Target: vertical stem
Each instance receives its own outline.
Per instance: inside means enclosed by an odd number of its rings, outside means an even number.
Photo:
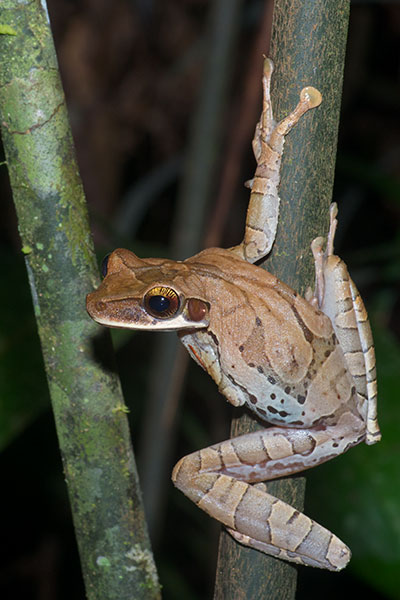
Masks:
[[[44,0],[24,1],[2,0],[0,7],[0,23],[9,25],[14,35],[0,35],[0,109],[2,134],[37,321],[71,505],[87,595],[90,600],[146,600],[160,598],[158,582],[144,519],[140,493],[128,426],[118,379],[109,368],[101,368],[93,342],[100,330],[87,315],[85,309],[85,295],[98,284],[97,267],[91,239],[84,196],[78,173],[61,82]],[[107,352],[111,348],[107,334]]]
[[[339,116],[349,13],[349,0],[275,0],[270,55],[276,66],[273,83],[274,116],[280,119],[296,105],[300,90],[307,85],[312,85],[321,91],[323,98],[322,106],[304,117],[287,138],[282,164],[280,189],[281,207],[277,238],[270,256],[267,260],[268,270],[302,293],[312,282],[313,268],[309,246],[313,238],[326,232],[328,207],[332,196]],[[293,565],[267,556],[254,550],[239,545],[225,531],[221,535],[215,595],[218,600],[234,597],[258,599],[287,600],[295,596],[297,569]],[[304,477],[268,482],[268,491],[302,510],[305,486]],[[246,414],[233,421],[231,434],[238,435],[260,427],[250,415]]]

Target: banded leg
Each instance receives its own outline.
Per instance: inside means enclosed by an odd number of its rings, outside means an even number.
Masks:
[[[251,192],[247,215],[244,239],[240,245],[234,247],[230,250],[248,262],[253,263],[269,253],[275,238],[279,213],[279,202],[278,187],[280,179],[280,168],[285,137],[307,111],[318,106],[322,100],[320,92],[312,87],[305,87],[300,94],[300,101],[294,110],[277,125],[273,118],[270,94],[270,85],[273,68],[273,62],[265,57],[263,71],[263,108],[260,119],[256,127],[252,145],[257,164],[254,178],[246,184]]]
[[[334,202],[330,208],[330,226],[325,253],[323,249],[323,238],[316,238],[311,245],[315,261],[316,281],[314,296],[311,300],[316,305],[331,319],[334,329],[345,355],[349,370],[353,377],[361,405],[361,414],[365,416],[367,430],[366,439],[366,444],[374,444],[380,440],[381,436],[377,419],[377,391],[375,355],[372,334],[366,310],[360,295],[354,283],[350,277],[345,263],[338,257],[333,254],[333,245],[337,222],[337,206]]]
[[[250,484],[294,473],[314,466],[332,458],[332,453],[342,453],[365,436],[364,423],[356,416],[347,411],[336,426],[327,427],[318,431],[275,427],[241,436],[206,448],[185,457],[178,462],[173,471],[172,477],[173,483],[203,510],[224,524],[235,539],[244,544],[271,555],[295,562],[336,571],[344,568],[350,559],[350,552],[346,545],[330,532],[289,505],[267,493],[261,486]]]

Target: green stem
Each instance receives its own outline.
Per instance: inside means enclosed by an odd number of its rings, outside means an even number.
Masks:
[[[328,208],[332,195],[343,72],[349,13],[349,0],[275,0],[270,55],[275,64],[272,92],[275,117],[279,119],[288,114],[297,103],[300,90],[307,85],[312,85],[321,91],[323,98],[322,106],[304,117],[287,138],[282,162],[280,192],[281,206],[277,237],[270,256],[266,262],[268,269],[301,293],[313,281],[313,267],[310,243],[313,238],[326,232],[328,221]],[[295,596],[297,572],[296,567],[237,544],[226,532],[221,535],[215,596],[217,600],[234,597],[270,600],[289,600]],[[301,510],[304,502],[305,478],[296,477],[267,483],[269,492]],[[248,413],[233,421],[231,433],[234,437],[261,427]]]
[[[155,599],[161,597],[146,528],[126,415],[118,379],[108,368],[101,369],[95,346],[99,329],[85,313],[85,295],[98,284],[97,267],[91,239],[84,196],[78,173],[53,43],[47,15],[40,0],[24,3],[13,0],[1,0],[0,21],[15,31],[17,35],[0,35],[0,104],[2,134],[16,209],[48,379],[57,430],[88,598],[94,600]],[[105,351],[110,351],[108,334]]]

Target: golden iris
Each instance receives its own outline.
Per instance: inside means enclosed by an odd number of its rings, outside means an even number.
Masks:
[[[165,319],[172,317],[178,312],[180,305],[179,297],[176,291],[171,288],[162,286],[157,286],[148,291],[144,297],[144,306],[147,312],[154,317]]]

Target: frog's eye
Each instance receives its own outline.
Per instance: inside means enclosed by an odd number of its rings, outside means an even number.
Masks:
[[[162,286],[158,286],[148,291],[144,297],[144,306],[147,312],[154,317],[166,319],[175,315],[179,309],[180,305],[179,295],[171,288]]]
[[[105,276],[106,278],[108,267],[109,258],[111,253],[109,253],[103,258],[101,266],[101,271],[103,279]]]

